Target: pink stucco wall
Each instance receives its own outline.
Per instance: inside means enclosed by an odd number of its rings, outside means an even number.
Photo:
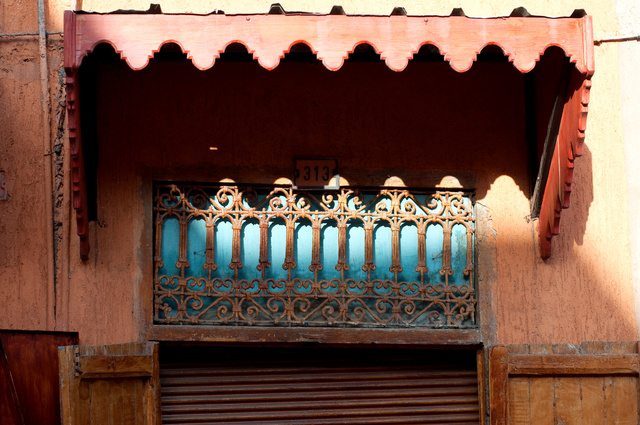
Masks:
[[[444,175],[455,175],[465,187],[477,188],[478,228],[478,287],[481,305],[480,319],[487,343],[612,341],[637,339],[629,243],[623,143],[616,130],[619,122],[618,81],[611,76],[610,50],[595,51],[599,60],[592,92],[585,155],[576,161],[571,208],[562,214],[560,235],[555,238],[551,260],[541,261],[536,251],[536,221],[529,218],[530,179],[527,164],[522,76],[507,64],[476,64],[469,73],[457,74],[445,64],[414,64],[398,75],[378,63],[348,64],[336,74],[308,64],[284,64],[271,73],[251,64],[217,64],[211,71],[199,72],[188,64],[156,64],[136,73],[119,64],[104,65],[98,87],[99,115],[98,221],[91,223],[91,254],[88,261],[80,262],[68,181],[68,149],[66,135],[58,133],[58,121],[64,107],[59,75],[62,57],[60,35],[49,36],[50,93],[52,102],[51,129],[53,143],[65,142],[61,155],[45,155],[42,145],[40,83],[37,41],[19,38],[0,42],[0,170],[5,171],[10,200],[0,202],[0,267],[2,271],[0,328],[78,330],[82,344],[115,343],[143,339],[151,320],[152,236],[151,187],[153,179],[231,180],[268,183],[291,174],[293,156],[327,154],[340,157],[343,176],[353,185],[380,185],[390,176],[401,177],[408,186],[435,186]],[[44,234],[48,229],[44,198],[54,192],[46,189],[42,162],[47,160],[58,161],[63,172],[56,181],[62,184],[57,211],[56,246],[47,246]],[[36,31],[35,9],[21,4],[21,18],[0,20],[1,32]],[[52,2],[48,9],[53,32],[62,29],[58,15],[67,5]],[[48,257],[55,255],[55,273],[46,267]],[[11,4],[3,2],[4,16],[14,15]],[[594,7],[595,21],[607,11]],[[170,67],[172,72],[160,71],[160,65]]]

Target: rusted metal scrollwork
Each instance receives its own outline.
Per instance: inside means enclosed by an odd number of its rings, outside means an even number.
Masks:
[[[442,191],[426,192],[387,188],[373,192],[348,188],[320,193],[277,187],[255,189],[226,186],[184,185],[156,185],[154,277],[155,324],[170,324],[407,327],[434,327],[463,328],[475,326],[476,301],[474,287],[474,221],[472,204],[468,193]]]

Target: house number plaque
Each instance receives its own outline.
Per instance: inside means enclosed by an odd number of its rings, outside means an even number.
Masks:
[[[338,163],[337,159],[317,158],[306,158],[302,159],[295,159],[294,186],[301,188],[311,188],[334,189],[339,188]]]

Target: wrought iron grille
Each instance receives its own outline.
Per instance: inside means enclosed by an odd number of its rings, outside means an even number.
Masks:
[[[442,191],[426,192],[387,188],[370,192],[349,188],[321,193],[303,191],[285,187],[247,188],[226,186],[158,184],[155,189],[154,321],[159,324],[208,324],[314,326],[433,327],[463,328],[475,326],[474,255],[474,220],[472,203],[468,193]]]

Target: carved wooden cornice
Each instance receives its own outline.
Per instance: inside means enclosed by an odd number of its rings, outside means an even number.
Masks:
[[[67,117],[70,144],[71,176],[73,199],[73,206],[76,212],[77,233],[80,238],[80,256],[83,261],[89,258],[87,194],[84,161],[82,150],[82,141],[80,123],[81,110],[79,101],[78,70],[79,64],[74,63],[73,52],[75,51],[76,31],[75,21],[76,15],[68,11],[65,13],[64,30],[65,34],[64,45],[64,59],[66,78],[66,88],[68,119]]]
[[[538,223],[539,243],[540,254],[542,258],[548,258],[551,253],[551,238],[559,234],[560,215],[562,210],[570,206],[570,198],[575,158],[582,155],[585,136],[591,81],[590,76],[587,78],[575,77],[571,85],[578,85],[577,90],[573,91],[564,106],[563,113],[542,202]]]
[[[519,71],[528,72],[534,68],[536,62],[548,47],[555,46],[562,48],[581,73],[586,74],[593,71],[593,50],[585,48],[585,40],[591,35],[591,20],[589,16],[582,18],[563,18],[519,17],[480,19],[461,16],[360,16],[326,15],[118,15],[82,14],[74,16],[76,32],[75,48],[71,58],[76,65],[99,44],[105,42],[111,44],[133,70],[143,69],[164,43],[177,43],[197,68],[203,70],[210,68],[230,43],[242,43],[264,69],[273,69],[295,43],[306,43],[328,69],[337,71],[358,44],[366,43],[371,44],[393,71],[402,71],[423,44],[434,44],[457,72],[469,71],[478,53],[487,45],[498,45]]]
[[[84,57],[99,44],[108,42],[133,70],[141,70],[165,43],[177,43],[198,70],[211,68],[230,43],[242,43],[264,69],[274,69],[292,46],[298,43],[306,43],[329,70],[338,70],[358,44],[369,43],[392,70],[401,72],[423,44],[435,45],[454,70],[464,72],[471,68],[479,52],[487,45],[498,45],[519,72],[530,72],[547,48],[554,46],[561,48],[574,65],[583,81],[580,89],[571,95],[564,108],[560,134],[543,198],[539,224],[541,257],[549,257],[551,237],[558,233],[558,223],[560,210],[567,207],[574,158],[580,155],[585,126],[588,89],[594,69],[592,23],[590,15],[577,18],[513,17],[479,19],[462,16],[366,16],[287,14],[235,15],[103,14],[79,14],[67,10],[65,14],[65,68],[67,75],[70,141],[72,153],[73,190],[83,259],[88,257],[86,193],[82,160],[77,82],[77,71]]]

